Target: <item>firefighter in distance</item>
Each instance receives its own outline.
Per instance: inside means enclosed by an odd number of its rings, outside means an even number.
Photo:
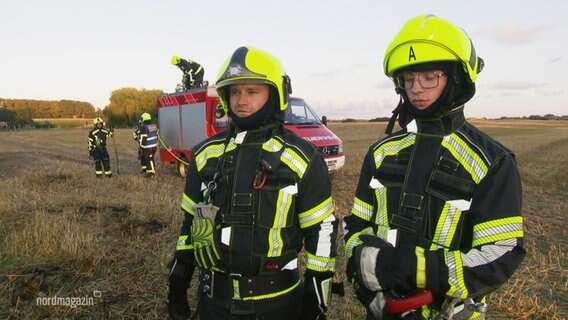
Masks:
[[[203,80],[205,71],[203,67],[198,63],[194,61],[190,60],[183,59],[178,56],[173,56],[171,59],[171,63],[179,68],[183,73],[182,83],[185,90],[202,87],[204,86]]]
[[[134,131],[133,136],[134,140],[138,141],[139,150],[138,151],[138,156],[141,162],[141,173],[145,173],[147,177],[154,177],[156,171],[154,158],[158,144],[158,128],[156,124],[152,122],[152,116],[146,112],[141,115],[139,122],[139,127]]]
[[[193,148],[181,206],[185,218],[181,228],[174,259],[170,264],[168,307],[172,319],[186,319],[191,313],[186,294],[194,269],[198,265],[199,281],[197,313],[201,319],[323,319],[330,302],[330,282],[335,270],[337,225],[331,194],[331,185],[326,164],[313,145],[283,127],[283,118],[291,91],[290,81],[279,61],[270,54],[252,47],[239,47],[229,58],[221,68],[216,85],[222,107],[232,119],[230,129],[207,139]],[[298,268],[298,254],[303,246],[306,254],[306,269],[303,280]]]
[[[88,143],[89,157],[94,160],[95,166],[95,172],[97,177],[103,177],[103,175],[107,177],[112,177],[112,173],[110,165],[110,157],[106,147],[108,138],[114,136],[114,131],[111,127],[110,129],[104,128],[105,123],[102,118],[98,117],[93,120],[94,128],[88,132]]]
[[[351,213],[346,219],[346,255],[349,259],[347,273],[355,288],[358,298],[367,307],[367,319],[485,319],[485,297],[505,283],[518,268],[526,253],[523,247],[523,222],[521,207],[521,181],[513,153],[466,121],[464,114],[464,104],[474,96],[477,77],[483,66],[483,60],[478,57],[470,38],[461,28],[449,21],[432,15],[421,15],[409,20],[389,45],[384,56],[384,72],[392,80],[401,99],[387,128],[388,135],[371,145],[363,163]],[[402,130],[392,133],[392,128],[397,117]]]

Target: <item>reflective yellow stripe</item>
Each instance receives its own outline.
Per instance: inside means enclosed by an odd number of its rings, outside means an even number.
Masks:
[[[478,224],[473,227],[473,241],[472,246],[475,247],[485,244],[513,238],[521,238],[524,236],[523,227],[523,219],[520,215],[516,217],[512,217],[494,220]]]
[[[188,196],[184,193],[183,194],[181,203],[181,207],[184,211],[193,216],[195,215],[195,211],[193,208],[193,206],[197,203],[194,201]]]
[[[306,228],[314,225],[319,223],[324,220],[332,214],[334,209],[332,199],[333,198],[329,197],[323,201],[319,204],[313,208],[309,210],[298,214],[301,229],[302,228]]]
[[[373,206],[361,200],[357,197],[354,197],[354,203],[351,212],[354,215],[364,220],[369,221],[371,220],[373,213]]]
[[[441,248],[450,247],[456,233],[456,231],[462,212],[461,210],[453,206],[448,202],[446,202],[443,208],[439,219],[437,223],[435,233],[430,248],[431,252]]]
[[[322,272],[331,271],[331,272],[335,271],[335,258],[318,256],[312,254],[306,251],[306,268],[312,270]]]
[[[375,189],[375,195],[377,203],[377,213],[375,219],[375,223],[377,226],[377,235],[381,238],[386,240],[388,237],[388,231],[390,228],[388,220],[387,209],[387,188],[382,187],[382,188]]]
[[[286,224],[287,219],[290,208],[293,201],[293,195],[286,192],[280,190],[278,194],[278,199],[277,199],[275,216],[273,225],[269,232],[269,246],[267,255],[270,257],[276,257],[282,255],[283,244],[282,235],[281,233],[282,229]]]
[[[195,156],[196,166],[199,173],[204,167],[209,159],[218,158],[225,152],[233,151],[236,147],[234,138],[232,137],[229,142],[225,151],[224,141],[219,143],[209,145],[202,149],[198,151],[198,152]]]
[[[238,279],[232,279],[233,285],[233,298],[239,300],[240,300],[240,292],[239,283]]]
[[[300,155],[290,148],[286,148],[282,154],[281,157],[282,162],[289,166],[301,179],[304,175],[308,165],[306,161]]]
[[[178,238],[176,249],[177,250],[186,250],[193,249],[193,248],[192,244],[186,244],[186,243],[188,236],[189,235],[180,235]]]
[[[416,247],[415,249],[415,253],[417,258],[417,267],[416,280],[417,288],[426,288],[426,264],[424,252],[425,252],[424,248],[420,247]]]
[[[448,270],[449,279],[448,280],[450,287],[447,293],[448,296],[457,297],[464,299],[468,297],[468,291],[465,285],[463,270],[463,264],[461,255],[461,251],[452,251],[446,253],[445,257],[446,263]]]
[[[273,293],[263,295],[246,297],[241,300],[243,300],[247,301],[248,300],[260,300],[265,299],[272,298],[283,295],[290,292],[296,288],[297,287],[298,287],[302,280],[298,280],[293,286],[284,290]]]
[[[272,137],[266,142],[262,145],[263,150],[271,152],[277,152],[281,150],[283,146],[283,143],[278,139],[274,137]]]
[[[487,165],[477,153],[467,145],[467,143],[460,138],[457,134],[454,133],[448,136],[445,136],[442,142],[442,146],[448,150],[458,161],[471,176],[477,185],[484,178],[488,171]]]
[[[382,162],[386,156],[391,156],[397,154],[401,150],[407,148],[415,143],[416,135],[414,134],[409,134],[401,139],[397,140],[389,141],[382,144],[374,151],[375,169],[377,169],[381,166]]]

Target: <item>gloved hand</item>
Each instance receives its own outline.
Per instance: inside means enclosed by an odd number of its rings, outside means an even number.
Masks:
[[[367,313],[373,315],[375,319],[382,319],[385,312],[385,308],[386,302],[382,291],[372,291],[362,286],[356,282],[353,282],[354,291],[358,299],[361,303],[367,309]]]
[[[327,276],[321,275],[314,275],[307,271],[304,280],[304,295],[301,308],[301,320],[323,320],[327,319],[325,313],[327,311],[331,298],[331,275]]]
[[[191,227],[191,240],[193,245],[195,258],[198,265],[204,269],[209,270],[219,266],[221,257],[217,235],[213,221],[208,218],[199,218],[195,217]]]
[[[94,150],[89,150],[89,158],[92,160],[94,160]]]
[[[373,291],[384,289],[395,289],[402,293],[410,293],[416,291],[416,274],[417,260],[414,246],[404,246],[396,248],[381,238],[371,235],[360,235],[359,239],[363,242],[353,250],[353,270],[351,270],[352,276],[358,283]]]
[[[191,309],[187,300],[187,289],[189,286],[192,275],[195,267],[191,264],[185,263],[175,257],[168,265],[169,271],[169,287],[167,301],[168,310],[170,317],[174,320],[187,320],[191,315]]]

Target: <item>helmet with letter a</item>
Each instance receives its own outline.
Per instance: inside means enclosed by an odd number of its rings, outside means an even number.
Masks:
[[[468,101],[475,92],[475,85],[478,73],[483,69],[484,62],[477,54],[471,39],[463,29],[448,20],[429,14],[417,16],[407,21],[389,45],[385,53],[383,63],[384,73],[393,80],[398,88],[396,80],[398,74],[403,71],[418,71],[427,70],[429,66],[438,66],[443,65],[456,66],[455,82],[466,82],[458,85],[463,86],[460,95],[465,96],[459,99]]]
[[[238,48],[225,62],[222,66],[218,75],[218,79],[216,83],[216,87],[223,110],[227,113],[230,109],[229,100],[229,89],[231,85],[245,83],[261,83],[266,84],[275,88],[277,92],[279,101],[279,110],[284,111],[288,106],[289,95],[292,92],[290,79],[286,74],[282,65],[278,59],[269,53],[259,49],[249,46],[244,46]]]

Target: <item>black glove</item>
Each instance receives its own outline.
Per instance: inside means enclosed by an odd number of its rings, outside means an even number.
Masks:
[[[403,294],[410,294],[416,292],[416,276],[417,260],[414,246],[403,246],[395,248],[389,243],[378,237],[370,235],[359,235],[362,245],[356,247],[354,250],[356,272],[357,274],[356,279],[359,283],[368,287],[366,284],[373,283],[368,274],[370,270],[360,264],[369,262],[362,261],[361,257],[365,260],[365,256],[363,250],[368,250],[364,248],[378,248],[378,253],[376,257],[374,269],[376,280],[377,278],[381,288],[386,289],[394,289]],[[371,289],[377,289],[372,287]]]
[[[304,284],[304,295],[301,308],[301,320],[323,320],[327,319],[325,313],[327,311],[331,298],[331,279],[332,275],[314,275],[307,271],[305,275]]]
[[[94,150],[89,150],[89,157],[92,161],[94,158]]]
[[[195,266],[191,264],[183,262],[177,258],[175,258],[168,264],[169,272],[169,287],[167,301],[168,310],[170,317],[174,320],[187,320],[191,315],[191,310],[187,298],[187,291]]]

